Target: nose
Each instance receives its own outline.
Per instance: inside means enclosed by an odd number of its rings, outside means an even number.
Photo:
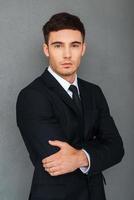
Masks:
[[[65,47],[64,49],[63,56],[65,58],[71,58],[71,49],[69,47]]]

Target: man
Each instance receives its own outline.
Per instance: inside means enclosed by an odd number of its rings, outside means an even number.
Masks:
[[[100,87],[92,83],[83,80],[77,77],[77,73],[81,59],[85,52],[86,47],[85,40],[85,30],[83,24],[78,17],[67,13],[58,13],[50,18],[50,19],[43,27],[43,31],[45,39],[43,46],[43,50],[49,61],[49,67],[46,68],[44,73],[21,91],[18,97],[17,104],[17,123],[26,146],[29,152],[30,158],[35,168],[34,172],[29,200],[87,200],[105,200],[104,184],[105,180],[102,171],[116,164],[121,161],[124,154],[124,150],[122,140],[119,134],[112,117],[110,115],[109,108],[106,100]]]

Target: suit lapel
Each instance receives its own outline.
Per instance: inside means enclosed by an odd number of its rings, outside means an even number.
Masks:
[[[79,113],[74,103],[71,98],[64,89],[59,83],[51,74],[46,68],[44,73],[43,73],[41,77],[49,89],[59,96],[72,110],[74,112],[78,115],[79,115]],[[78,79],[78,85],[80,92],[81,99],[83,108],[84,120],[84,136],[86,137],[88,131],[90,120],[92,116],[91,115],[91,106],[90,101],[91,101],[89,93],[89,89],[85,86],[84,82],[79,78]]]
[[[44,73],[43,73],[41,77],[46,84],[49,89],[50,87],[50,91],[52,91],[59,95],[60,97],[76,114],[80,114],[79,113],[76,107],[75,106],[74,101],[73,103],[72,99],[64,89],[59,83],[51,74],[47,69],[48,68],[46,68]]]
[[[83,108],[84,124],[84,136],[86,137],[87,135],[90,122],[91,116],[92,118],[91,113],[91,102],[90,104],[91,99],[90,97],[89,90],[85,85],[82,80],[78,78],[78,84],[80,92],[81,99]]]

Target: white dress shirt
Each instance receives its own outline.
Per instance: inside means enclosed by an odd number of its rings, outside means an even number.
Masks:
[[[76,74],[74,82],[71,84],[56,73],[55,73],[51,67],[49,65],[48,70],[54,77],[65,90],[69,95],[72,99],[73,94],[72,91],[69,90],[70,85],[75,85],[77,87],[79,96],[80,96],[80,92],[78,87],[77,78],[77,74]],[[80,169],[82,172],[87,174],[90,168],[90,164],[88,167],[80,167]],[[90,157],[88,153],[83,149],[82,149],[85,153],[88,159],[89,164],[90,162]]]

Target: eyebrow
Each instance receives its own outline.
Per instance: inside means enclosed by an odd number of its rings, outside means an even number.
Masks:
[[[72,44],[77,43],[77,44],[81,44],[83,42],[75,41],[73,42],[72,43]]]
[[[49,45],[59,44],[63,44],[63,42],[59,41],[55,41],[57,42],[53,42]],[[76,43],[74,44],[78,43],[76,44],[81,44],[82,42],[77,41],[74,41],[70,43],[72,44]]]

